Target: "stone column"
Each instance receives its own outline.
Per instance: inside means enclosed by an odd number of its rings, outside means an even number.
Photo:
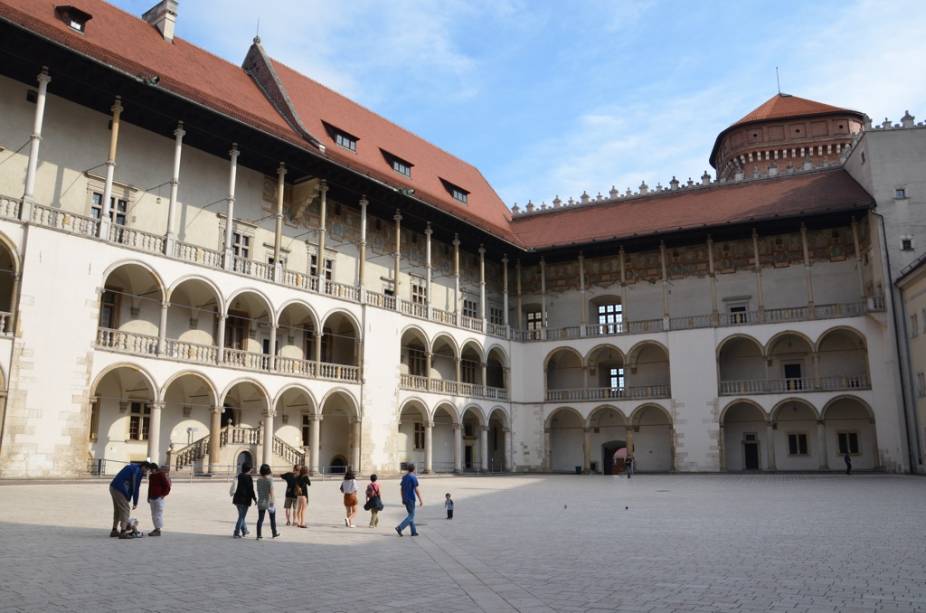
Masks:
[[[273,261],[273,280],[281,283],[283,275],[283,269],[281,261],[282,234],[283,226],[283,212],[285,189],[285,176],[287,171],[284,163],[280,162],[277,173],[277,196],[275,216],[275,225]]]
[[[481,369],[481,385],[485,388],[487,385],[487,363],[484,361],[480,363]]]
[[[487,314],[486,307],[486,293],[485,270],[485,248],[481,244],[478,250],[479,256],[480,291],[480,309],[479,314],[482,321],[482,331],[485,332],[487,328],[486,327]]]
[[[400,289],[401,252],[401,226],[402,216],[398,208],[393,217],[395,224],[395,236],[394,259],[394,294],[397,302],[395,307],[399,309]]]
[[[853,217],[851,225],[854,253],[856,261],[856,265],[859,287],[859,294],[862,301],[866,301],[867,299],[864,278],[863,263],[860,245],[857,220]]]
[[[626,439],[627,454],[629,458],[634,458],[634,440],[635,426],[630,426],[626,428]]]
[[[322,415],[313,414],[311,418],[310,437],[311,450],[310,457],[310,463],[309,470],[314,475],[319,474],[320,469],[319,464],[320,451],[319,447],[320,443],[320,430],[322,419]]]
[[[814,311],[814,295],[812,269],[812,261],[808,243],[806,224],[801,223],[801,237],[807,290],[808,314],[812,319],[815,316]]]
[[[221,442],[221,421],[222,407],[218,406],[214,406],[211,410],[210,421],[209,458],[209,470],[210,474],[214,474],[218,471]]]
[[[328,186],[326,180],[320,180],[319,190],[320,210],[318,252],[316,258],[316,264],[317,288],[320,293],[327,293],[326,282],[326,234],[327,198]]]
[[[756,228],[753,228],[752,235],[754,262],[754,269],[756,278],[757,296],[757,308],[759,315],[759,320],[763,322],[765,317],[764,308],[764,293],[758,242],[758,233]]]
[[[367,207],[369,203],[364,194],[359,201],[361,211],[360,228],[360,238],[358,264],[358,287],[362,289],[365,288],[365,275],[366,247],[367,243],[366,239],[367,229]],[[365,299],[361,295],[361,300]]]
[[[217,348],[216,361],[220,364],[224,362],[224,357],[226,318],[226,314],[221,312],[218,316],[218,329],[216,341],[215,343]]]
[[[173,255],[177,236],[174,230],[179,184],[179,178],[182,150],[182,143],[185,132],[183,128],[183,122],[179,121],[177,127],[173,133],[175,137],[173,166],[170,184],[170,195],[168,207],[166,227],[165,254],[169,255]]]
[[[541,323],[542,333],[545,338],[546,334],[546,329],[548,324],[547,320],[546,305],[546,290],[545,267],[545,260],[542,256],[539,263],[541,276]]]
[[[432,435],[433,423],[429,421],[424,424],[425,430],[425,460],[424,471],[427,475],[433,472],[432,460],[433,452]]]
[[[488,426],[480,426],[480,472],[489,472],[488,449]]]
[[[147,451],[148,460],[156,463],[160,463],[160,448],[159,444],[160,432],[160,425],[163,403],[155,402],[150,404],[150,408]]]
[[[766,470],[773,471],[777,470],[775,458],[775,430],[774,426],[771,422],[767,424],[766,434],[767,460],[768,465]]]
[[[590,474],[591,454],[591,435],[593,431],[593,428],[585,428],[583,434],[583,474]]]
[[[454,443],[454,472],[458,473],[462,472],[462,437],[461,424],[457,423],[453,423]]]
[[[322,352],[322,345],[323,329],[320,327],[315,331],[316,335],[316,340],[314,346],[314,360],[316,364],[316,377],[321,376]]]
[[[666,257],[666,249],[664,241],[660,241],[660,255],[662,282],[662,298],[663,320],[663,329],[667,331],[670,329],[669,299],[668,294],[668,281]]]
[[[462,358],[458,356],[455,356],[456,382],[461,384],[462,380],[462,365],[461,367]]]
[[[458,235],[455,232],[452,244],[454,248],[453,265],[454,263],[454,311],[457,325],[460,324],[461,307],[460,268],[460,243]]]
[[[512,460],[512,433],[510,428],[506,428],[504,431],[504,470],[509,472],[513,469]]]
[[[425,354],[425,377],[429,379],[431,375],[432,361],[432,353],[429,349]]]
[[[584,254],[580,251],[578,256],[579,278],[580,300],[580,336],[585,336],[586,331],[586,327],[588,323],[588,314],[587,293],[585,281]]]
[[[168,314],[170,303],[164,300],[161,305],[158,335],[158,355],[165,355],[167,347],[166,346],[166,334]]]
[[[351,423],[351,437],[352,441],[351,452],[351,466],[355,472],[360,472],[361,432],[361,422],[358,418]]]
[[[510,321],[509,312],[508,265],[509,261],[507,255],[503,255],[502,262],[503,266],[502,270],[503,282],[503,324],[506,329],[506,338],[510,338]]]
[[[265,413],[263,420],[263,445],[262,462],[271,466],[273,466],[274,417],[272,410]]]
[[[105,239],[109,238],[110,217],[112,209],[111,205],[113,177],[116,164],[116,158],[120,120],[121,113],[123,109],[120,96],[116,96],[114,104],[111,108],[112,114],[112,124],[108,157],[106,163],[106,174],[101,206],[101,216],[98,231],[98,236]]]
[[[719,424],[718,453],[718,464],[720,472],[726,472],[726,460],[725,437],[725,432],[724,425],[721,421]]]
[[[229,155],[230,159],[229,170],[229,183],[227,201],[226,224],[224,242],[224,270],[233,270],[234,264],[233,242],[234,222],[234,213],[236,193],[236,185],[237,161],[239,154],[236,143],[233,143]]]
[[[713,238],[708,234],[707,243],[710,288],[712,309],[712,325],[719,325],[719,307],[717,289],[717,283],[715,266],[713,252]]]
[[[520,331],[524,329],[523,320],[522,288],[521,261],[519,257],[516,261],[516,319],[518,330]]]
[[[552,449],[551,432],[549,428],[545,428],[544,433],[544,449],[543,468],[544,472],[552,472]]]
[[[269,370],[274,371],[276,368],[276,364],[277,348],[276,350],[278,330],[276,324],[272,322],[271,326],[270,335],[268,362],[268,366]]]
[[[823,471],[829,470],[825,430],[825,422],[822,420],[817,420],[816,425],[817,442],[819,457],[819,469]]]
[[[30,138],[30,148],[23,196],[20,213],[20,220],[29,221],[31,217],[31,207],[34,201],[35,184],[39,151],[41,141],[47,95],[47,87],[51,79],[47,71],[47,67],[43,66],[37,77],[38,87],[32,134]]]
[[[433,231],[429,222],[427,222],[425,231],[426,241],[426,317],[431,320],[432,290],[432,237]]]

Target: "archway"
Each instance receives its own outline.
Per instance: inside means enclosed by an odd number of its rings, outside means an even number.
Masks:
[[[590,416],[588,422],[589,468],[590,473],[613,474],[615,452],[627,446],[627,424],[625,416],[616,408],[611,406],[602,406],[595,409]]]
[[[743,336],[736,336],[723,340],[718,349],[718,372],[721,395],[736,395],[756,393],[760,393],[765,390],[766,372],[766,365],[762,346],[753,337]]]
[[[336,364],[359,366],[359,330],[353,318],[345,312],[335,311],[327,316],[324,323],[322,340],[321,344],[322,362]]]
[[[437,379],[441,381],[452,382],[457,381],[456,366],[458,354],[456,344],[452,338],[446,334],[438,334],[433,340],[431,346],[432,359],[430,372],[428,376],[433,379]]]
[[[475,386],[483,385],[483,358],[481,349],[474,341],[468,341],[463,346],[461,350],[461,358],[460,362],[461,374],[460,381],[464,384]],[[474,396],[478,394],[462,392],[461,390],[461,395]]]
[[[548,453],[549,457],[548,463],[550,472],[575,473],[577,467],[581,472],[584,462],[584,443],[585,421],[575,408],[562,407],[555,410],[547,419],[546,428],[548,432],[549,449]]]
[[[870,385],[868,357],[864,337],[855,330],[844,328],[836,328],[823,334],[817,344],[818,372],[820,388],[826,390],[869,389]]]
[[[166,335],[166,353],[170,358],[198,363],[215,363],[217,356],[219,315],[222,311],[221,298],[215,286],[203,279],[193,277],[185,280],[174,286],[170,291]]]
[[[184,372],[174,377],[167,383],[162,392],[163,408],[161,417],[166,448],[171,450],[172,458],[177,453],[210,435],[210,429],[212,421],[212,413],[217,401],[215,389],[212,383],[203,374],[192,372]],[[194,460],[194,470],[205,473],[205,448]]]
[[[660,343],[645,341],[632,348],[628,354],[628,388],[626,396],[633,398],[667,398],[671,396],[670,389],[670,370],[668,350]]]
[[[489,351],[486,361],[486,385],[494,388],[507,390],[507,382],[506,371],[508,363],[507,357],[501,348],[496,346]]]
[[[438,406],[434,411],[432,437],[432,471],[437,472],[453,472],[456,465],[456,456],[454,432],[456,421],[455,412],[452,406],[446,403]]]
[[[767,469],[767,431],[768,422],[765,412],[755,403],[744,401],[738,401],[731,404],[724,410],[720,421],[723,450],[723,468],[728,471],[761,470]]]
[[[317,357],[318,329],[316,318],[314,313],[308,305],[302,302],[291,302],[281,310],[278,317],[277,334],[278,356],[276,360],[276,368],[278,372],[302,376],[307,376],[313,372],[313,364]]]
[[[275,415],[278,419],[275,423],[275,436],[298,452],[304,455],[306,448],[311,447],[311,429],[313,425],[313,417],[316,411],[316,404],[310,392],[300,385],[291,385],[278,394],[275,407]],[[306,463],[303,456],[302,463]]]
[[[560,347],[552,351],[545,360],[546,396],[548,400],[572,398],[580,398],[584,396],[585,380],[585,373],[582,355],[570,347]]]
[[[832,470],[841,470],[845,469],[844,456],[848,452],[854,470],[872,470],[880,467],[875,418],[869,406],[860,399],[850,396],[843,396],[830,401],[823,409],[823,420],[825,432],[825,444],[827,455],[825,468]]]
[[[322,420],[320,426],[319,454],[317,459],[320,463],[317,469],[323,473],[342,472],[348,466],[355,470],[359,470],[359,447],[360,425],[354,401],[346,392],[336,391],[327,396],[322,402]],[[313,465],[315,457],[313,450]],[[345,461],[341,464],[339,458]]]
[[[269,302],[263,295],[247,289],[230,298],[227,308],[224,336],[224,363],[243,368],[257,370],[269,369],[272,350],[271,345],[273,334],[273,311]]]
[[[127,263],[115,267],[106,277],[100,299],[98,345],[108,349],[136,354],[153,355],[157,353],[161,309],[164,298],[163,284],[150,268],[138,263]]]
[[[423,331],[416,327],[410,327],[403,332],[400,342],[400,347],[401,373],[415,377],[428,377],[427,364],[428,342],[426,337]]]
[[[12,333],[12,313],[14,306],[16,279],[19,267],[18,260],[11,247],[6,240],[0,240],[0,333]]]
[[[470,407],[465,410],[462,419],[462,467],[464,471],[477,472],[486,468],[482,465],[482,417],[477,408]]]
[[[600,345],[589,352],[586,361],[588,369],[587,393],[589,399],[620,398],[624,396],[626,389],[625,367],[623,354],[618,348],[611,345]]]
[[[488,465],[487,470],[490,472],[501,472],[509,470],[508,434],[507,417],[504,411],[500,408],[495,408],[491,413],[488,423],[487,444],[487,453]]]
[[[412,400],[405,403],[402,407],[399,418],[397,448],[397,469],[402,470],[408,463],[413,463],[423,472],[425,468],[425,431],[428,420],[427,408],[419,400]]]
[[[633,435],[630,444],[635,472],[666,472],[674,469],[674,441],[673,426],[671,418],[663,408],[655,405],[644,405],[636,410],[632,416]]]
[[[126,463],[145,461],[150,457],[152,461],[160,461],[159,432],[159,421],[151,422],[158,419],[158,411],[152,416],[152,409],[158,396],[151,378],[141,369],[127,364],[112,368],[99,377],[91,390],[91,411],[89,431],[90,458],[96,461],[98,470],[106,475],[118,472]]]
[[[772,439],[769,444],[773,446],[773,455],[775,462],[775,469],[788,471],[819,470],[821,463],[821,452],[817,438],[817,427],[818,417],[815,408],[807,402],[797,399],[788,399],[775,406],[770,414],[773,426],[771,431]]]
[[[813,389],[814,383],[813,348],[809,340],[803,335],[793,332],[785,332],[777,335],[769,341],[767,354],[768,362],[768,391],[781,392],[790,392],[809,391]]]

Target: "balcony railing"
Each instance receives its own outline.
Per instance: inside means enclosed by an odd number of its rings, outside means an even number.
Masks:
[[[728,380],[719,382],[719,394],[723,396],[736,395],[779,394],[804,393],[826,391],[861,390],[871,388],[870,380],[867,375],[843,375],[817,378],[752,379],[746,380]]]
[[[10,336],[13,334],[12,323],[12,317],[11,313],[5,312],[0,312],[0,336]]]
[[[424,304],[408,301],[404,299],[400,301],[402,313],[408,315],[415,317],[426,319],[428,318],[428,308],[426,304]]]
[[[617,388],[608,387],[590,388],[548,389],[545,396],[547,401],[585,401],[635,399],[662,399],[671,397],[670,385],[660,385],[640,386]]]
[[[0,195],[0,217],[11,219],[18,219],[20,214],[20,200],[7,196]]]
[[[158,351],[159,338],[154,336],[105,328],[98,328],[97,346],[108,350],[146,356],[156,356]]]
[[[360,297],[360,292],[357,286],[334,282],[332,281],[325,281],[325,293],[330,296],[354,302],[358,302]]]
[[[164,236],[129,228],[121,225],[112,224],[109,228],[109,241],[115,243],[129,247],[131,248],[154,253],[163,253],[165,242]]]
[[[456,326],[456,317],[455,313],[432,307],[431,312],[433,321],[447,325]]]
[[[224,254],[220,251],[182,242],[177,242],[175,246],[175,257],[182,260],[214,268],[222,268],[224,259]]]
[[[31,221],[36,224],[72,233],[91,237],[95,237],[98,232],[98,220],[91,217],[84,216],[40,205],[34,205],[31,214]]]
[[[283,374],[311,378],[316,377],[317,370],[315,361],[279,356],[275,359],[276,365],[276,372]]]
[[[479,398],[505,401],[510,397],[507,389],[477,384],[453,381],[407,374],[400,374],[400,387],[407,390],[422,391],[471,398]]]
[[[359,367],[351,365],[335,364],[322,362],[319,366],[320,370],[318,378],[359,383],[360,379],[359,371]]]
[[[483,332],[483,320],[478,318],[471,317],[464,315],[460,315],[460,326],[467,329],[479,332]]]
[[[223,348],[224,357],[222,362],[226,365],[230,365],[249,370],[254,370],[265,371],[270,370],[270,355],[261,353],[251,352],[244,350],[229,348]]]
[[[165,352],[167,357],[181,361],[205,364],[212,364],[216,363],[218,355],[218,348],[215,346],[192,343],[170,339],[166,340]]]

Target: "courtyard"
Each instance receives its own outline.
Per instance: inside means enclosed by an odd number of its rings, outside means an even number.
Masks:
[[[281,538],[254,541],[256,512],[249,514],[251,537],[240,541],[230,538],[235,517],[226,482],[176,482],[167,503],[165,535],[134,540],[108,539],[111,508],[106,482],[3,484],[0,491],[0,611],[609,611],[926,611],[926,552],[921,510],[926,504],[926,481],[916,477],[872,475],[639,475],[631,480],[590,476],[423,477],[419,538],[397,538],[392,527],[401,519],[397,480],[382,481],[386,506],[379,529],[367,529],[368,514],[361,510],[357,529],[344,528],[337,481],[312,481],[307,530],[281,527]],[[444,520],[443,493],[452,492],[457,507],[454,521]],[[149,531],[150,510],[143,502],[134,514]]]

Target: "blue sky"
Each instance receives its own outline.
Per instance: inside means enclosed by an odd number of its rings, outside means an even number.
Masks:
[[[920,27],[926,18],[926,1],[873,2],[869,1],[760,2],[470,0],[463,1],[180,0],[178,35],[240,65],[259,23],[262,41],[269,54],[479,167],[508,205],[600,192],[662,182],[702,175],[716,133],[776,93],[775,66],[780,66],[782,91],[867,112],[879,123],[886,116],[896,122],[907,108],[920,120],[926,119],[926,40]],[[117,5],[140,16],[155,0],[116,0]]]

